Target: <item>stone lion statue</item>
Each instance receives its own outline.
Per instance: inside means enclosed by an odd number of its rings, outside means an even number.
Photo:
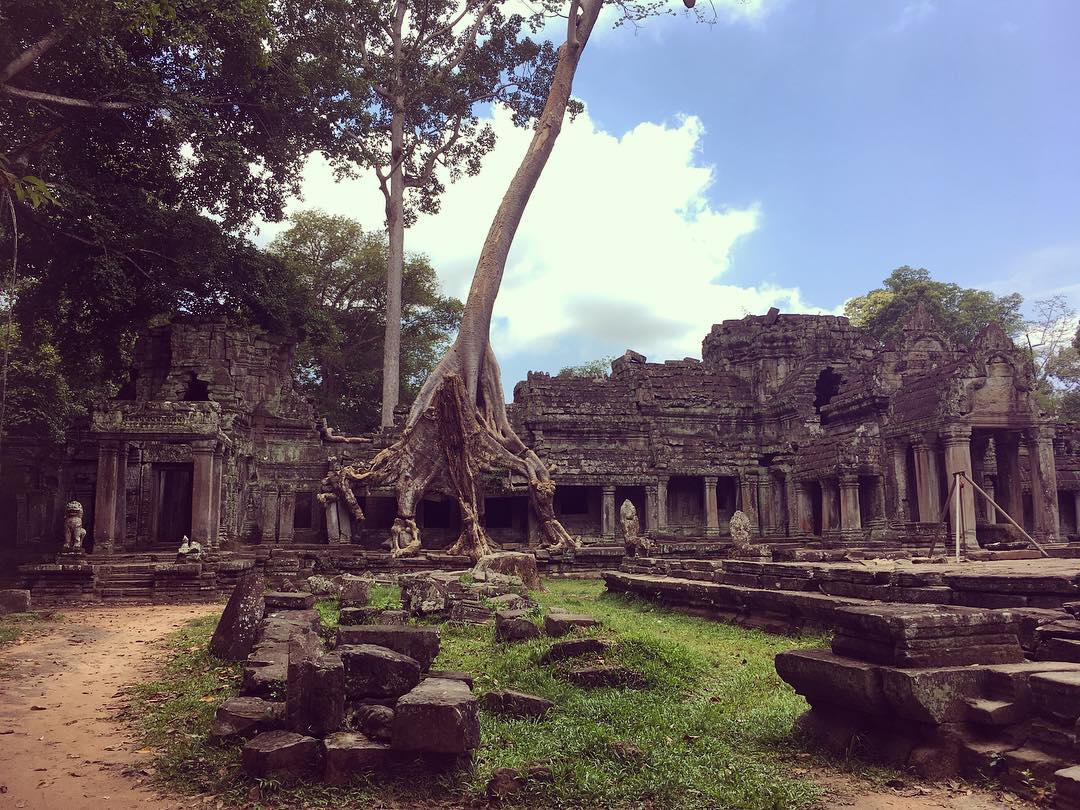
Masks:
[[[65,510],[63,548],[69,551],[82,551],[86,531],[83,527],[83,518],[84,510],[82,504],[77,501],[72,501],[66,504]]]
[[[745,546],[749,544],[751,539],[751,526],[749,518],[743,511],[739,510],[734,512],[729,523],[729,527],[732,540],[737,547]]]
[[[626,556],[632,557],[639,556],[649,549],[649,539],[640,535],[640,525],[635,506],[629,499],[625,499],[620,508],[620,520],[623,531]]]

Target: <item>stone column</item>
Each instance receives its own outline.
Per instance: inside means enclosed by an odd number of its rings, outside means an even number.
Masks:
[[[750,524],[752,536],[760,536],[760,525],[758,519],[757,488],[756,475],[751,470],[743,470],[740,475],[740,508],[748,517]]]
[[[94,506],[94,553],[109,554],[112,550],[116,535],[116,501],[117,495],[119,446],[113,442],[102,442],[99,446],[98,464]]]
[[[996,500],[1015,522],[1023,526],[1024,524],[1022,486],[1020,470],[1019,441],[1016,433],[999,432],[994,436],[997,473]]]
[[[911,511],[909,507],[909,494],[907,490],[907,444],[896,441],[891,448],[891,454],[893,481],[894,503],[894,511],[891,522],[900,523],[906,523],[911,521]],[[890,522],[886,514],[886,525]]]
[[[646,485],[646,511],[644,523],[646,531],[651,532],[655,532],[659,527],[658,519],[659,509],[659,489],[658,485]]]
[[[984,518],[987,523],[992,524],[997,522],[998,514],[992,503],[984,498],[982,502],[984,509]],[[993,478],[988,475],[984,475],[980,484],[985,492],[996,502],[998,502]]]
[[[830,479],[821,479],[820,485],[822,500],[822,506],[821,510],[822,520],[822,533],[823,535],[834,529],[838,528],[838,516],[836,513],[836,483]]]
[[[1037,428],[1028,432],[1027,443],[1030,469],[1033,512],[1033,529],[1047,539],[1056,539],[1060,534],[1060,518],[1058,510],[1056,471],[1053,452],[1053,431]]]
[[[260,526],[262,542],[273,543],[277,541],[278,534],[279,496],[278,490],[271,486],[263,490],[262,497],[261,520]]]
[[[706,526],[705,524],[705,532],[706,536],[719,536],[719,521],[717,497],[717,490],[718,476],[703,476],[704,485],[705,513]]]
[[[114,525],[114,542],[117,549],[126,549],[127,521],[127,472],[129,449],[128,443],[121,443],[117,454],[115,512]]]
[[[221,444],[214,449],[212,476],[210,539],[211,547],[220,547],[222,490],[223,478],[223,462],[225,449]]]
[[[656,526],[657,530],[665,530],[668,524],[667,502],[669,476],[657,476],[657,495]]]
[[[295,533],[294,520],[296,500],[296,489],[294,484],[287,484],[281,487],[280,495],[279,512],[278,541],[282,543],[292,543]],[[478,507],[483,504],[483,495],[478,492]]]
[[[804,536],[814,536],[812,493],[806,482],[797,482],[796,487],[797,517],[797,525],[800,534]]]
[[[352,540],[352,516],[347,505],[339,500],[335,505],[335,511],[338,527],[340,542],[343,544],[351,544]],[[527,510],[528,515],[532,515],[531,505]]]
[[[339,545],[342,541],[338,519],[337,498],[332,496],[328,497],[321,496],[324,507],[327,536],[327,541],[329,545]]]
[[[602,510],[601,514],[602,520],[602,536],[610,538],[615,538],[617,533],[616,529],[617,523],[615,497],[615,487],[612,485],[604,485],[602,488]]]
[[[940,514],[940,487],[939,472],[934,450],[923,437],[918,437],[912,444],[914,453],[919,522],[926,523],[936,523]]]
[[[971,442],[971,428],[955,427],[947,430],[942,435],[945,446],[946,470],[951,488],[954,475],[959,472],[965,472],[969,478],[972,473]],[[977,548],[974,489],[969,483],[965,483],[961,490],[960,505],[960,518],[963,529],[962,542],[964,547]],[[949,506],[951,538],[955,536],[955,521],[958,517],[955,513],[955,491]]]
[[[857,475],[846,474],[839,477],[840,500],[840,529],[845,532],[859,532],[862,528],[862,519],[859,495],[859,479]]]
[[[764,470],[757,475],[758,483],[757,491],[758,517],[759,530],[762,536],[772,534],[776,523],[776,518],[774,513],[773,492],[773,484],[771,476],[768,471]]]
[[[212,535],[212,499],[214,454],[216,445],[216,441],[195,441],[191,446],[193,461],[191,539],[205,546],[209,546]]]

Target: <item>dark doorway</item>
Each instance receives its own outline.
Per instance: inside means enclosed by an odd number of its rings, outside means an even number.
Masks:
[[[807,482],[806,487],[811,507],[812,527],[812,535],[821,537],[823,528],[822,507],[823,492],[820,482]]]
[[[845,379],[831,367],[826,367],[819,375],[815,385],[815,398],[814,402],[815,412],[819,413],[824,406],[828,405],[839,391]]]
[[[179,544],[184,536],[190,537],[191,531],[192,489],[193,467],[189,464],[161,466],[158,470],[158,481],[156,511],[156,541]]]

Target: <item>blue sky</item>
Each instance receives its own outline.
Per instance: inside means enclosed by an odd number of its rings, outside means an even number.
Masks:
[[[784,311],[838,311],[846,299],[872,288],[897,265],[925,266],[940,279],[1035,298],[1062,291],[1080,306],[1080,15],[1076,0],[1009,2],[990,0],[758,0],[743,4],[720,2],[720,23],[699,25],[683,16],[595,34],[578,72],[574,93],[587,104],[587,114],[566,129],[515,242],[492,333],[508,393],[529,368],[549,371],[632,347],[657,360],[700,355],[700,341],[713,322],[778,305]],[[407,234],[407,246],[430,254],[449,292],[464,295],[482,235],[526,140],[495,114],[500,143],[480,176],[451,188],[438,218],[423,220]],[[372,182],[337,185],[317,159],[309,167],[304,203],[356,216],[369,227],[379,227],[381,202]]]

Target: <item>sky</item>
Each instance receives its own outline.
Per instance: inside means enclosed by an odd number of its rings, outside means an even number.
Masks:
[[[634,349],[655,361],[700,356],[701,342],[713,323],[767,311],[841,313],[846,300],[876,287],[898,265],[925,267],[939,280],[1037,299],[1061,292],[1080,308],[1080,29],[1080,3],[1068,0],[716,0],[717,23],[703,26],[685,14],[594,33],[577,72],[574,91],[587,110],[564,129],[517,233],[495,312],[491,336],[508,394],[528,370],[550,371]],[[406,249],[429,255],[447,293],[464,298],[485,230],[530,137],[496,109],[490,114],[499,140],[479,175],[449,186],[439,216],[424,217],[406,233]],[[313,207],[354,217],[369,229],[383,227],[382,198],[371,176],[338,183],[319,154],[306,167],[303,194],[288,210]],[[285,226],[264,223],[257,241],[264,245]]]

